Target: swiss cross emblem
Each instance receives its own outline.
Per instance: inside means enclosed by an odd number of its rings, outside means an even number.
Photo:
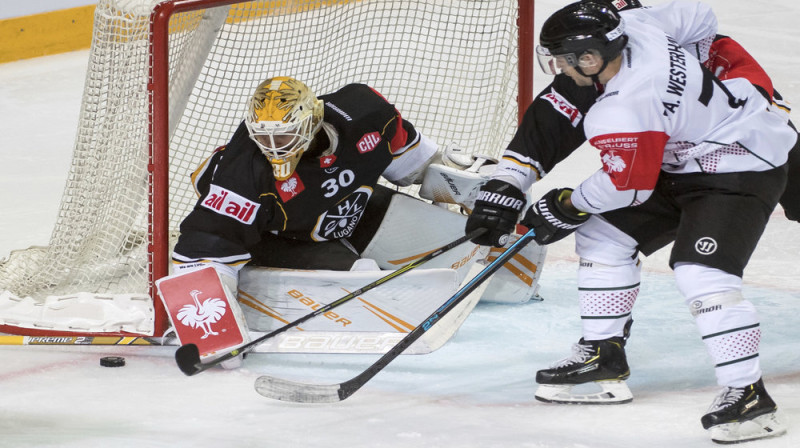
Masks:
[[[331,166],[336,160],[336,156],[332,155],[328,155],[330,156],[325,156],[321,158],[320,159],[320,167],[322,168],[326,168]]]
[[[371,151],[375,149],[381,140],[381,135],[377,132],[373,132],[363,136],[357,143],[356,146],[359,152],[363,154]]]
[[[289,201],[303,191],[305,187],[303,183],[296,172],[292,176],[284,181],[277,181],[276,185],[279,194],[284,203]]]

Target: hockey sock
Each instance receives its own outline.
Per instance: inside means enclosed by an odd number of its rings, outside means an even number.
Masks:
[[[676,263],[674,270],[678,287],[685,298],[685,302],[689,307],[707,349],[715,364],[715,372],[719,386],[743,387],[756,382],[761,376],[759,357],[760,329],[758,316],[753,304],[743,298],[741,291],[741,278],[712,267],[694,263]]]
[[[761,335],[758,316],[753,304],[743,298],[740,291],[730,291],[723,293],[699,297],[688,303],[706,347],[715,364],[715,372],[719,386],[743,387],[756,382],[762,377],[759,360],[759,345]]]
[[[585,340],[602,340],[610,338],[623,336],[626,323],[631,319],[631,313],[640,289],[640,265],[637,260],[627,264],[618,266],[612,266],[581,259],[578,274],[578,280],[583,336]]]

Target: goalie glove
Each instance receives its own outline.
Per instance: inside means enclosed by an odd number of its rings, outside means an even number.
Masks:
[[[488,181],[481,189],[478,194],[473,211],[469,216],[466,223],[466,234],[481,227],[488,230],[480,236],[475,238],[471,241],[476,244],[503,247],[508,240],[509,236],[513,231],[526,202],[525,196],[521,190],[506,182],[494,179]]]
[[[541,245],[553,243],[560,240],[574,232],[577,228],[588,220],[591,215],[580,211],[571,206],[566,205],[565,201],[571,196],[573,189],[552,189],[529,208],[522,221],[523,226],[534,229],[535,235],[534,240]]]

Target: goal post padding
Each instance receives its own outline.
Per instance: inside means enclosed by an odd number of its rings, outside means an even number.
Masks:
[[[258,83],[267,77],[285,75],[301,79],[320,95],[352,82],[368,83],[396,105],[402,115],[441,146],[453,141],[470,152],[498,155],[509,141],[525,108],[532,100],[533,0],[284,0],[244,2],[225,0],[100,0],[96,8],[94,30],[73,158],[54,230],[48,246],[15,251],[0,265],[0,331],[20,334],[95,333],[160,335],[168,326],[159,300],[155,300],[154,282],[169,272],[169,255],[181,222],[197,201],[188,176],[216,148],[225,144],[244,116],[247,100]],[[92,295],[107,305],[117,299],[135,303],[146,301],[154,314],[152,323],[121,325],[114,322],[90,323],[64,328],[45,322],[22,329],[6,318],[5,310],[24,302],[31,306],[65,306],[77,297],[90,315]]]

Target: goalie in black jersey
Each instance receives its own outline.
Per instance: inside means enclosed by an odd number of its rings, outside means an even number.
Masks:
[[[174,274],[158,284],[181,343],[196,342],[203,357],[249,341],[248,329],[236,299],[239,272],[246,264],[273,268],[347,270],[360,258],[380,227],[395,191],[378,183],[381,178],[402,187],[420,182],[427,166],[438,157],[437,145],[423,135],[382,96],[367,85],[352,84],[317,98],[303,82],[289,77],[275,77],[259,83],[250,101],[246,117],[226,145],[217,149],[191,176],[199,200],[180,226],[181,233],[172,254]],[[217,306],[213,315],[205,313],[203,295],[213,290]],[[205,333],[195,335],[189,332],[204,327]],[[423,205],[441,212],[439,207],[419,201]],[[215,339],[214,346],[201,345]],[[237,363],[228,362],[226,367],[235,367]],[[228,341],[218,341],[224,333]]]
[[[335,92],[317,98],[304,83],[290,77],[275,77],[260,83],[251,99],[247,116],[226,145],[217,149],[191,177],[199,197],[194,209],[182,223],[181,234],[173,253],[174,268],[178,271],[192,268],[199,263],[211,263],[222,273],[234,277],[239,269],[248,262],[271,267],[318,269],[348,269],[374,233],[393,190],[377,185],[381,177],[402,187],[414,183],[437,152],[437,145],[424,136],[375,90],[363,84],[348,85]]]

